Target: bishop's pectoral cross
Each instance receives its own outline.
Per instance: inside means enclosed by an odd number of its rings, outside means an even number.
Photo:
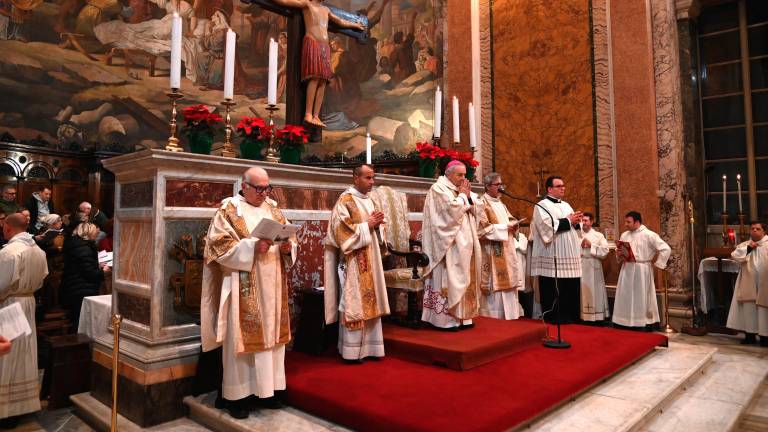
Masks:
[[[301,66],[302,44],[306,31],[305,23],[303,18],[302,9],[295,7],[281,6],[270,0],[242,0],[246,2],[255,4],[268,11],[287,17],[287,30],[288,38],[286,66],[286,110],[285,117],[287,123],[296,125],[305,124],[305,113],[311,111],[312,107],[307,107],[307,87],[301,80]],[[368,28],[368,18],[331,6],[327,6],[335,16],[345,21],[353,23],[359,23]],[[368,38],[367,32],[361,30],[339,27],[330,21],[328,31],[344,34],[357,40],[361,43],[365,43]],[[310,137],[311,141],[316,142],[320,141],[321,128],[310,128],[318,133]],[[282,3],[293,3],[288,1]]]

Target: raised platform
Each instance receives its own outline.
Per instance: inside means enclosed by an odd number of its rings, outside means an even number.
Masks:
[[[346,365],[335,353],[319,357],[293,352],[286,355],[286,370],[288,382],[287,402],[299,409],[356,430],[385,431],[461,431],[465,430],[486,431],[506,430],[527,424],[581,394],[667,343],[667,338],[662,335],[576,325],[563,326],[563,337],[574,345],[570,350],[551,350],[535,344],[512,355],[463,371],[459,371],[412,362],[393,356],[391,350],[386,358],[379,362],[366,362],[361,365]],[[445,335],[461,336],[461,332]]]
[[[384,324],[384,337],[387,356],[394,356],[407,360],[426,364],[443,366],[456,370],[467,370],[506,357],[540,343],[546,334],[546,329],[541,321],[523,319],[510,321],[480,317],[473,320],[476,327],[456,332],[444,331],[428,327],[413,329],[390,324]]]

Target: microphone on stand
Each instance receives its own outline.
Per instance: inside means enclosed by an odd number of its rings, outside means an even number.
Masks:
[[[553,255],[555,292],[556,294],[555,304],[557,304],[556,316],[557,322],[557,340],[548,339],[543,342],[543,346],[548,348],[563,349],[570,348],[571,344],[561,338],[560,296],[558,284],[558,267],[556,249]],[[511,199],[528,203],[540,208],[550,217],[553,233],[552,246],[554,249],[557,235],[555,224],[555,219],[553,216],[545,207],[538,203],[526,198],[512,195],[506,192],[502,185],[499,188],[499,192]]]

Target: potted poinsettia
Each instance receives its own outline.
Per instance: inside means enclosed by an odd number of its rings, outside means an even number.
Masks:
[[[301,160],[301,154],[303,153],[305,144],[308,142],[308,134],[304,127],[295,125],[286,124],[283,128],[276,131],[276,136],[280,142],[280,160],[282,163],[295,164],[299,164]]]
[[[209,109],[203,104],[186,107],[182,112],[186,124],[183,129],[187,137],[191,153],[206,154],[210,154],[214,139],[215,134],[219,129],[224,120],[219,114],[211,113]]]
[[[236,127],[236,129],[243,138],[240,145],[241,158],[255,160],[263,160],[262,150],[268,146],[275,127],[271,125],[267,126],[264,120],[258,117],[242,117]]]
[[[442,158],[444,155],[444,149],[425,142],[416,143],[416,151],[418,152],[419,162],[419,176],[425,178],[435,178],[435,173],[439,166]]]

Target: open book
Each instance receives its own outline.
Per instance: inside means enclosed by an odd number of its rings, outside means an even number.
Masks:
[[[263,217],[251,233],[251,236],[254,237],[265,240],[270,240],[274,242],[286,241],[292,236],[296,234],[301,227],[301,225],[291,224],[282,224],[276,221]]]
[[[99,251],[98,254],[98,258],[99,264],[100,266],[107,265],[111,267],[113,266],[113,252],[103,251]]]
[[[617,258],[626,262],[636,262],[636,259],[632,250],[630,243],[618,240],[620,241],[615,241],[616,245],[616,254]]]
[[[0,310],[0,334],[8,340],[13,340],[21,336],[27,336],[32,334],[31,328],[24,312],[19,303],[14,302]]]
[[[49,229],[41,235],[43,236],[42,241],[46,243],[53,241],[53,239],[57,236],[62,233],[62,230],[53,229]]]

